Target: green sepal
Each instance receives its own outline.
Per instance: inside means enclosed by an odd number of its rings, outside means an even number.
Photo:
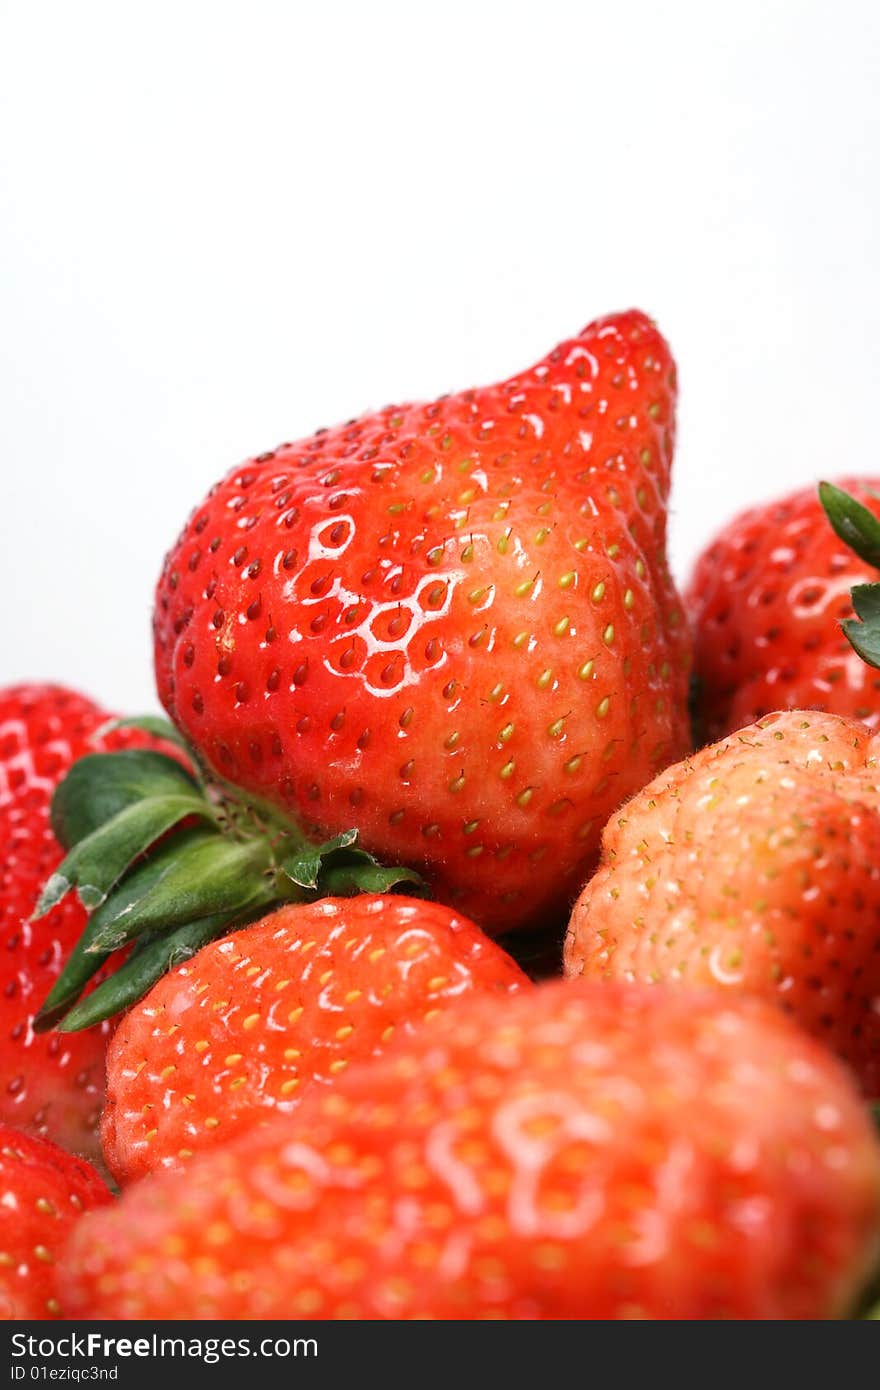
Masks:
[[[192,751],[179,731],[171,722],[160,716],[144,715],[109,720],[97,733],[101,737],[119,730],[132,729],[141,731],[180,748],[192,759]]]
[[[136,865],[109,898],[92,913],[87,929],[90,936],[89,952],[106,954],[122,947],[147,931],[164,930],[215,914],[231,915],[279,900],[275,877],[267,873],[270,865],[270,848],[267,840],[233,841],[202,827],[182,831],[163,842],[149,858]]]
[[[872,568],[880,569],[880,523],[870,510],[846,492],[827,482],[820,482],[819,487],[819,497],[826,514],[835,532],[841,540]]]
[[[55,1026],[75,1003],[90,980],[100,969],[110,952],[97,953],[89,950],[91,939],[90,929],[91,923],[87,923],[86,927],[68,957],[61,973],[33,1020],[32,1026],[35,1033],[40,1034]]]
[[[880,667],[880,583],[868,583],[854,586],[851,591],[852,603],[858,619],[846,619],[841,624],[842,630],[858,655],[869,665],[875,668]]]
[[[384,892],[402,884],[410,885],[413,893],[425,889],[424,881],[415,870],[402,867],[389,867],[382,865],[367,851],[357,848],[358,832],[352,828],[317,846],[304,845],[280,862],[281,871],[297,886],[321,896],[348,896],[363,892]]]
[[[324,864],[328,857],[338,850],[347,849],[356,843],[359,833],[355,830],[349,830],[318,846],[304,844],[281,861],[280,867],[283,873],[296,885],[308,890],[315,890]]]
[[[33,915],[38,920],[58,903],[74,886],[83,905],[90,910],[99,906],[133,863],[158,839],[187,817],[194,816],[215,820],[215,812],[205,797],[190,795],[153,796],[129,805],[77,843],[45,885]]]
[[[418,896],[427,893],[427,887],[421,876],[414,870],[402,867],[389,867],[381,864],[364,850],[351,849],[334,854],[322,867],[318,885],[321,893],[330,896],[351,896],[360,893],[383,893],[405,884],[413,895]]]
[[[91,916],[50,993],[33,1021],[34,1032],[42,1032],[55,1025],[77,1001],[86,985],[110,954],[149,932],[163,931],[216,914],[227,921],[280,900],[273,877],[265,873],[269,852],[266,841],[254,841],[247,844],[226,840],[215,832],[197,827],[172,834],[149,858],[139,863]]]
[[[167,796],[200,796],[200,790],[195,780],[178,762],[164,754],[147,750],[127,750],[122,752],[88,754],[76,761],[53,794],[50,816],[53,832],[64,848],[69,850],[123,810],[146,799]]]
[[[88,1028],[129,1008],[147,993],[163,975],[193,956],[202,947],[241,923],[231,921],[223,913],[180,926],[171,931],[152,934],[140,941],[127,960],[94,990],[71,1009],[57,1025],[61,1032],[73,1032]]]

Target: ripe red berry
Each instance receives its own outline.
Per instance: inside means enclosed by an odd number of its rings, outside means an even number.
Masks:
[[[366,895],[282,908],[260,922],[204,947],[195,957],[165,977],[121,1021],[107,1053],[108,1097],[102,1125],[105,1159],[120,1184],[130,1182],[155,1168],[180,1166],[198,1150],[228,1139],[277,1111],[292,1112],[312,1086],[333,1086],[352,1062],[383,1052],[393,1037],[405,1036],[475,992],[508,995],[530,985],[516,964],[472,924],[439,904],[398,897]]]
[[[440,897],[490,929],[505,930],[565,910],[595,853],[602,824],[618,804],[687,747],[686,695],[690,642],[666,559],[666,508],[674,437],[675,370],[668,347],[651,320],[632,311],[598,320],[515,379],[423,404],[390,407],[250,460],[223,479],[196,509],[167,559],[155,600],[155,658],[159,691],[166,709],[198,753],[221,777],[278,808],[316,839],[358,827],[362,846],[388,864],[407,864],[423,872]]]
[[[749,999],[609,985],[556,983],[505,1001],[476,995],[371,1063],[351,1068],[330,1091],[315,1087],[297,1112],[196,1158],[185,1172],[154,1175],[129,1188],[116,1208],[84,1219],[73,1240],[65,1288],[71,1312],[88,1318],[436,1318],[440,1319],[817,1318],[844,1315],[852,1308],[876,1254],[880,1215],[880,1144],[847,1075],[835,1059],[770,1006]]]

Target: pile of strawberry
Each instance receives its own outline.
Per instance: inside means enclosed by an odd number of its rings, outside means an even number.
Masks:
[[[194,511],[161,571],[154,616],[156,682],[168,719],[117,720],[61,686],[17,686],[0,693],[0,1235],[0,1316],[11,1318],[826,1318],[864,1315],[880,1266],[880,1145],[870,1111],[880,1095],[880,596],[880,481],[848,479],[746,513],[706,549],[682,605],[666,565],[666,518],[675,427],[676,369],[656,326],[633,311],[597,321],[513,380],[421,405],[394,406],[257,457],[231,472]]]

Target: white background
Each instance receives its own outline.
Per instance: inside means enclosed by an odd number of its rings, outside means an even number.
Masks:
[[[153,705],[149,639],[150,596],[163,553],[206,488],[240,458],[376,405],[494,380],[525,366],[595,315],[636,304],[657,316],[679,359],[682,392],[672,531],[673,563],[680,576],[718,523],[744,504],[827,473],[880,470],[880,5],[873,3],[568,2],[370,3],[107,3],[0,0],[0,464],[2,489],[0,681],[45,676],[81,686],[121,710]]]

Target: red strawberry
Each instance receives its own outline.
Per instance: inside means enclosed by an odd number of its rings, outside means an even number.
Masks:
[[[65,1298],[75,1316],[94,1318],[437,1318],[441,1319],[814,1318],[845,1314],[859,1293],[880,1238],[880,1143],[840,1064],[781,1015],[758,1001],[623,987],[555,984],[506,1001],[475,997],[373,1062],[353,1069],[327,1094],[315,1088],[296,1113],[199,1157],[184,1174],[156,1175],[129,1189],[115,1209],[86,1218],[73,1239]]]
[[[851,648],[838,622],[853,617],[850,588],[876,575],[835,533],[824,512],[815,485],[779,500],[747,510],[727,525],[698,559],[686,597],[695,635],[695,674],[698,684],[698,716],[708,738],[717,739],[779,708],[819,709],[880,725],[880,678]],[[838,483],[880,517],[880,479],[845,479]]]
[[[438,1015],[474,991],[510,994],[529,983],[513,961],[469,922],[439,905],[400,897],[365,895],[279,909],[260,923],[205,947],[189,962],[163,978],[121,1022],[108,1052],[108,1099],[102,1126],[105,1157],[118,1182],[127,1183],[156,1167],[176,1167],[193,1152],[252,1126],[265,1107],[288,1112],[296,1108],[312,1082],[334,1083],[350,1062],[383,1051],[394,1033],[408,1034],[422,1021]]]
[[[667,771],[639,793],[605,828],[602,865],[574,906],[566,949],[566,972],[605,979],[718,986],[728,991],[750,991],[776,1001],[850,1063],[869,1095],[880,1095],[880,786],[877,769],[880,739],[860,723],[818,713],[787,712],[773,715]]]
[[[644,314],[632,312],[598,320],[518,378],[423,405],[394,406],[259,456],[232,471],[196,510],[168,558],[158,588],[155,616],[156,671],[162,702],[199,755],[223,778],[275,807],[314,839],[359,827],[362,845],[385,861],[416,866],[441,896],[493,929],[541,920],[567,903],[595,853],[600,827],[612,809],[687,746],[685,701],[690,645],[666,563],[666,507],[674,430],[675,374],[667,344]]]
[[[63,1315],[57,1287],[57,1262],[71,1228],[84,1211],[109,1202],[110,1192],[90,1164],[69,1154],[52,1143],[24,1133],[8,1125],[0,1123],[0,1321],[57,1318]]]
[[[116,748],[148,742],[139,733],[119,732],[96,741],[95,734],[111,717],[85,697],[56,685],[21,685],[0,690],[0,943],[5,947],[0,975],[0,1119],[50,1137],[70,1149],[97,1156],[99,1151],[96,1129],[103,1090],[104,1055],[109,1031],[105,1025],[77,1036],[36,1037],[31,1026],[34,1013],[58,975],[64,958],[82,931],[87,915],[71,896],[37,924],[29,921],[42,885],[63,856],[49,822],[49,804],[55,785],[77,758],[98,748]]]

